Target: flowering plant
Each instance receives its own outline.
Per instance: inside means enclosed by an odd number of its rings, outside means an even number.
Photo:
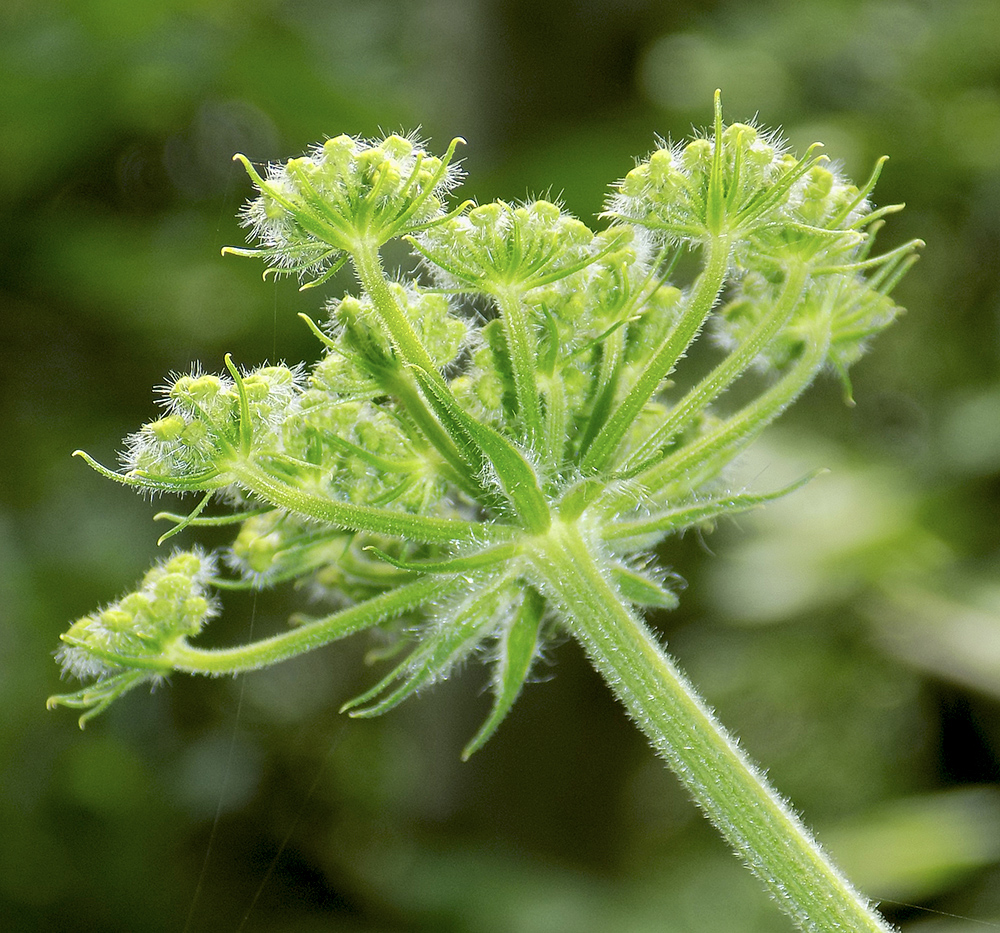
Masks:
[[[109,479],[146,491],[198,492],[202,498],[163,538],[190,526],[233,524],[239,530],[225,555],[182,550],[150,570],[136,592],[72,624],[57,655],[65,671],[92,683],[49,702],[83,709],[81,725],[128,690],[176,671],[216,675],[258,669],[363,629],[379,628],[413,643],[408,656],[371,689],[344,705],[355,716],[380,715],[477,654],[491,663],[494,706],[463,755],[481,748],[509,711],[548,639],[563,632],[578,640],[619,699],[710,818],[803,930],[885,930],[708,710],[648,629],[641,611],[677,605],[671,579],[652,554],[663,538],[760,505],[790,489],[759,493],[729,488],[726,467],[827,367],[844,379],[869,340],[899,313],[888,294],[913,261],[916,242],[875,256],[874,234],[894,205],[875,210],[868,201],[882,163],[860,189],[843,179],[814,147],[799,160],[775,136],[747,124],[724,125],[717,96],[713,129],[684,145],[662,145],[617,183],[606,207],[607,228],[597,233],[550,201],[445,205],[460,176],[453,142],[443,157],[431,156],[417,140],[393,135],[373,142],[341,135],[263,174],[239,155],[258,192],[241,213],[252,245],[227,252],[262,258],[276,274],[295,274],[314,287],[350,263],[361,291],[330,303],[326,326],[307,321],[324,351],[312,368],[276,364],[240,370],[227,355],[224,373],[177,376],[163,391],[164,414],[127,438],[122,474],[79,454]],[[267,586],[308,579],[342,604],[336,611],[250,645],[204,649],[191,642],[217,608],[215,588]],[[674,370],[706,328],[724,351],[713,369],[672,394]],[[422,260],[422,274],[397,282],[385,274],[379,249],[402,236]],[[765,374],[750,400],[727,409],[716,404],[732,383],[753,369]],[[670,283],[677,259],[696,256],[700,268],[685,288]],[[226,508],[214,517],[203,514],[212,500]]]

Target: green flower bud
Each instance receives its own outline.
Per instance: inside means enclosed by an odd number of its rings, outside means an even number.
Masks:
[[[466,216],[457,217],[431,228],[418,239],[418,247],[430,264],[432,273],[447,288],[495,296],[507,290],[523,292],[571,274],[587,265],[594,258],[590,247],[595,235],[584,224],[549,201],[541,200],[522,205],[515,205],[502,201],[476,207]]]
[[[228,461],[240,447],[243,435],[240,390],[232,379],[206,374],[178,376],[164,391],[165,401],[174,413],[144,426],[142,430],[126,438],[126,449],[123,460],[130,472],[153,482],[176,483],[180,489],[187,480],[217,472],[224,473]],[[240,377],[249,417],[246,433],[254,445],[270,444],[282,422],[296,405],[301,386],[298,371],[284,366],[260,367]]]
[[[671,242],[703,243],[719,235],[743,237],[782,219],[792,199],[796,181],[816,162],[812,156],[803,163],[786,159],[780,139],[756,127],[738,122],[725,127],[717,104],[715,133],[710,137],[694,139],[682,148],[662,146],[625,177],[608,203],[608,215],[634,221]]]
[[[151,422],[144,426],[144,430],[150,433],[157,442],[172,442],[180,439],[186,426],[183,418],[177,415],[170,415],[157,421]]]
[[[680,161],[684,172],[688,177],[706,175],[711,167],[714,149],[713,144],[706,139],[695,139],[686,145],[683,150]],[[727,139],[724,134],[723,139],[724,146]]]
[[[405,314],[437,368],[444,368],[455,360],[466,340],[469,325],[455,315],[447,296],[422,289],[417,286],[392,283],[389,287],[395,301]],[[397,367],[390,342],[374,310],[370,299],[346,296],[331,306],[331,317],[338,331],[337,344],[344,347],[343,357],[347,358],[361,356],[371,372]]]
[[[111,608],[104,610],[99,614],[98,618],[100,625],[110,632],[126,632],[134,623],[134,616],[132,613],[120,608]]]
[[[341,135],[315,148],[307,156],[268,166],[263,178],[243,156],[238,156],[260,193],[247,204],[241,213],[242,224],[250,230],[248,239],[259,244],[259,248],[226,250],[237,254],[261,256],[279,272],[321,276],[340,265],[342,259],[362,241],[379,245],[395,237],[418,231],[440,219],[443,199],[459,180],[459,171],[450,163],[459,140],[455,140],[443,158],[433,157],[415,140],[393,135],[383,140],[368,141]]]

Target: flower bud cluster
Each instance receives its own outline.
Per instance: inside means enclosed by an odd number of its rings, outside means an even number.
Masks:
[[[647,289],[651,266],[650,243],[642,231],[630,226],[615,225],[593,236],[591,247],[591,258],[588,264],[574,273],[535,290],[528,297],[528,303],[538,321],[552,321],[557,329],[560,355],[577,355],[584,348],[590,348],[612,328],[637,315],[652,289]]]
[[[450,513],[451,507],[446,497],[448,487],[440,473],[440,461],[414,442],[409,429],[388,403],[375,392],[365,397],[342,396],[323,387],[315,386],[303,392],[295,408],[283,423],[280,442],[275,447],[302,464],[313,464],[315,469],[311,477],[304,472],[295,478],[297,485],[340,500],[360,504],[376,503],[419,513]]]
[[[808,225],[823,228],[833,225],[839,228],[851,228],[869,209],[868,201],[861,196],[857,186],[844,179],[837,170],[828,165],[814,164],[798,183],[793,192],[791,216]]]
[[[332,593],[342,600],[362,600],[383,591],[406,574],[364,551],[373,544],[381,551],[401,556],[404,548],[391,539],[363,536],[337,529],[324,528],[281,509],[253,516],[243,522],[226,557],[226,562],[244,581],[257,588],[272,586],[288,580],[307,582],[319,598],[329,600]]]
[[[493,295],[509,290],[520,293],[573,272],[590,260],[594,235],[587,226],[549,201],[539,199],[519,206],[498,200],[481,206],[430,229],[419,237],[418,247],[431,264],[431,272],[444,288]]]
[[[314,148],[308,155],[268,167],[263,178],[240,156],[260,193],[241,212],[241,221],[250,231],[248,239],[261,245],[258,249],[230,251],[261,256],[278,269],[297,273],[322,275],[362,240],[380,245],[393,237],[418,231],[442,215],[442,199],[458,182],[461,174],[450,162],[457,140],[444,158],[429,155],[415,139],[393,135],[372,142],[342,134]]]
[[[213,559],[199,550],[177,552],[147,572],[139,588],[106,608],[77,620],[62,637],[64,644],[56,653],[64,672],[82,679],[107,676],[143,660],[155,668],[155,662],[172,643],[179,639],[196,635],[215,611],[214,603],[206,594],[207,583],[215,572]]]
[[[829,365],[842,375],[899,310],[887,296],[913,259],[914,242],[871,259],[872,241],[881,216],[866,201],[878,173],[860,190],[810,154],[800,161],[786,154],[776,137],[746,124],[724,125],[717,96],[714,134],[657,150],[620,181],[608,205],[614,223],[598,234],[547,199],[518,204],[498,201],[445,215],[441,200],[457,179],[451,156],[431,157],[411,138],[392,136],[372,143],[341,135],[261,176],[245,163],[260,193],[242,213],[261,249],[235,250],[289,270],[326,276],[350,257],[362,292],[331,302],[326,332],[309,322],[327,352],[309,372],[273,365],[219,376],[196,373],[175,378],[164,392],[166,413],[127,439],[129,476],[98,470],[130,485],[208,493],[174,531],[203,524],[240,525],[227,558],[238,588],[298,579],[351,606],[315,623],[305,639],[268,638],[243,656],[175,643],[171,657],[183,670],[249,669],[357,630],[426,615],[411,658],[358,701],[365,716],[382,712],[446,673],[485,642],[496,660],[495,709],[473,747],[491,732],[513,702],[553,619],[577,624],[565,614],[576,562],[594,561],[579,592],[616,594],[633,605],[669,608],[677,600],[642,556],[662,538],[769,498],[720,491],[726,466]],[[73,625],[59,654],[65,670],[98,683],[54,701],[98,711],[131,686],[164,673],[172,644],[198,632],[213,608],[203,589],[214,568],[199,552],[188,552],[152,569],[137,592]],[[388,278],[378,246],[405,233],[438,287]],[[693,376],[685,359],[704,330],[713,330],[724,352]],[[765,387],[757,380],[732,403],[730,389],[756,362],[778,376]],[[699,246],[680,268],[694,273],[684,289],[666,283],[684,247]],[[212,492],[229,486],[237,514],[208,514]],[[464,317],[455,312],[462,295],[472,296]]]
[[[273,584],[282,580],[301,577],[330,564],[335,564],[349,545],[351,536],[339,530],[321,529],[283,510],[274,510],[264,514],[251,516],[242,523],[228,556],[228,562],[245,579],[259,585]]]
[[[831,339],[828,361],[835,371],[842,374],[866,352],[870,340],[895,320],[903,310],[886,293],[859,274],[842,273],[829,281],[821,298],[823,313],[829,315]]]
[[[759,369],[780,371],[796,358],[804,342],[819,333],[829,333],[828,361],[833,370],[842,375],[863,355],[871,338],[884,329],[902,312],[899,306],[874,283],[857,271],[842,270],[815,277],[804,291],[792,316],[778,334],[762,351],[755,362]],[[780,286],[757,273],[744,275],[734,296],[721,310],[716,319],[715,334],[720,345],[734,350],[748,337],[763,317],[779,298]]]
[[[609,215],[629,219],[658,233],[671,241],[697,243],[717,234],[746,229],[774,220],[789,196],[781,183],[783,177],[796,170],[798,162],[786,154],[779,137],[748,124],[734,123],[722,130],[720,161],[722,191],[713,192],[711,185],[717,138],[696,138],[684,146],[664,144],[627,174],[608,203]],[[712,196],[725,198],[724,229],[718,229],[712,213]],[[768,197],[771,191],[780,195],[775,200]]]
[[[466,410],[478,420],[500,426],[513,409],[514,389],[512,373],[502,347],[502,332],[499,321],[493,320],[480,329],[481,343],[470,351],[469,363],[462,372],[451,379],[450,386],[452,392]]]
[[[448,490],[439,473],[439,462],[416,447],[393,410],[369,401],[347,400],[331,404],[314,396],[307,397],[299,415],[289,424],[286,433],[286,449],[293,455],[302,438],[312,438],[310,455],[318,456],[323,489],[334,497],[359,504],[392,504],[410,511],[425,512],[434,511]]]
[[[131,472],[147,476],[180,479],[223,468],[225,460],[239,451],[241,431],[249,437],[254,445],[262,446],[272,442],[282,424],[296,405],[301,388],[299,371],[285,366],[262,366],[240,377],[240,386],[231,377],[197,373],[178,377],[162,391],[168,413],[126,438],[125,464]],[[249,423],[244,426],[240,387],[246,401]]]
[[[760,226],[751,233],[740,257],[742,266],[759,272],[771,268],[778,274],[791,262],[805,262],[823,266],[853,260],[868,237],[862,230],[871,211],[870,204],[857,186],[845,180],[838,171],[828,165],[813,164],[790,190],[788,200],[783,210],[782,222]]]

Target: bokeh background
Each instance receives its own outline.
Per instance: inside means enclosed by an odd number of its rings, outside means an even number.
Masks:
[[[820,465],[832,471],[765,512],[669,544],[663,556],[688,582],[680,610],[655,621],[693,679],[868,895],[908,932],[973,933],[1000,922],[1000,10],[992,0],[120,0],[6,0],[0,7],[0,463],[0,928],[13,931],[361,933],[761,933],[791,929],[682,795],[572,644],[559,646],[493,741],[466,765],[458,753],[488,708],[482,669],[472,668],[379,721],[347,721],[336,708],[372,678],[362,638],[233,682],[179,678],[152,696],[132,694],[81,734],[70,711],[44,712],[45,696],[61,689],[51,653],[68,622],[132,587],[156,552],[155,507],[93,474],[69,453],[78,446],[111,463],[121,438],[153,413],[153,385],[196,362],[218,371],[225,351],[244,362],[311,359],[317,348],[295,313],[316,311],[322,297],[260,278],[259,265],[218,253],[243,237],[233,217],[249,188],[229,156],[240,150],[256,161],[290,156],[328,135],[418,128],[440,148],[462,134],[467,197],[512,199],[549,192],[588,222],[601,208],[606,187],[652,147],[655,133],[679,138],[710,119],[712,90],[722,87],[727,117],[779,125],[800,149],[818,138],[856,179],[889,153],[876,201],[909,203],[887,226],[883,246],[922,236],[925,254],[897,293],[909,310],[855,370],[853,409],[832,379],[819,384],[745,460],[746,476],[768,489]],[[229,599],[215,638],[232,642],[283,624],[298,595],[287,592]]]

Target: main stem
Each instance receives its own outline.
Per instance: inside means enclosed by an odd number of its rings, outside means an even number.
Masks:
[[[536,561],[540,587],[552,594],[564,609],[573,635],[582,643],[591,660],[655,748],[675,772],[717,828],[801,929],[810,933],[889,933],[890,929],[840,873],[805,828],[715,718],[639,617],[628,608],[599,566],[578,527],[566,524],[553,527],[537,544]]]

